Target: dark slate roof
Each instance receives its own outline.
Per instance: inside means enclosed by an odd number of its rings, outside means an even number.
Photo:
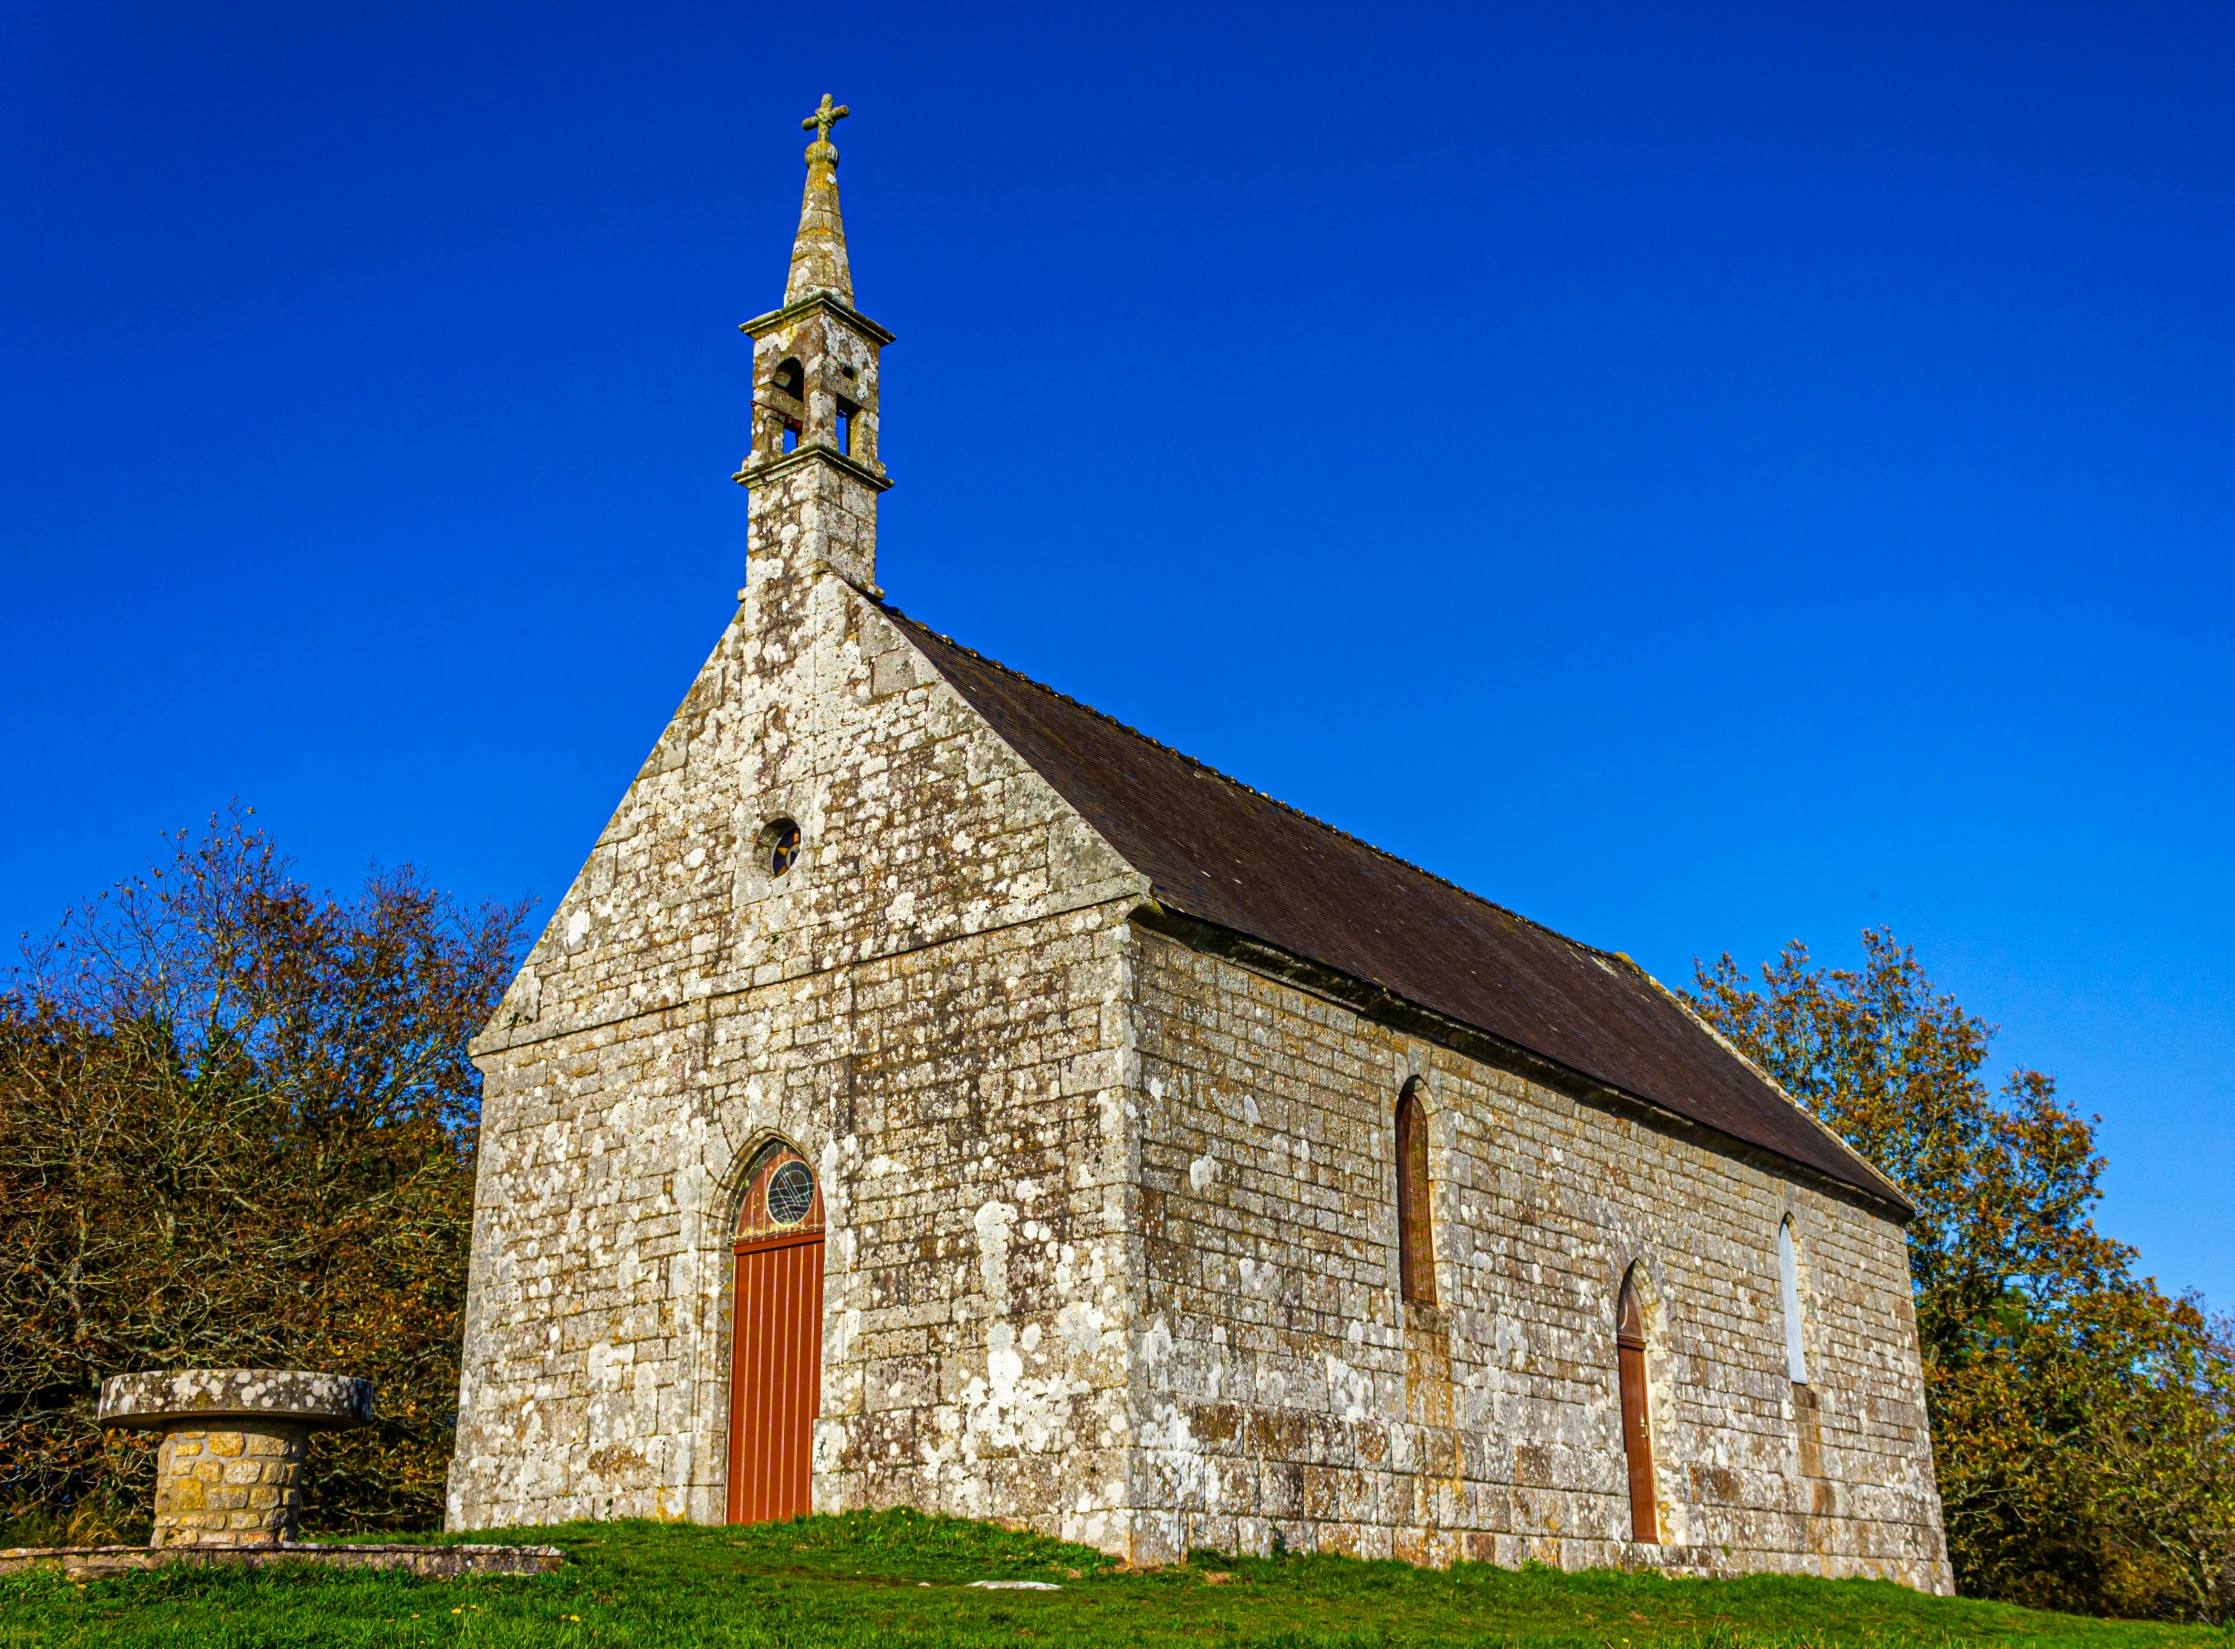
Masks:
[[[1372,985],[1682,1117],[1909,1209],[1900,1190],[1720,1043],[1629,959],[1572,941],[1282,804],[885,608],[955,689],[1149,882],[1161,905]]]

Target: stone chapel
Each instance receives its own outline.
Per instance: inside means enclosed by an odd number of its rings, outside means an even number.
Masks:
[[[1906,1259],[1904,1195],[1624,957],[1572,941],[1304,815],[914,622],[877,585],[880,351],[893,336],[856,308],[824,97],[782,306],[754,319],[747,573],[737,610],[473,1049],[486,1086],[449,1527],[462,1530],[615,1515],[743,1520],[891,1504],[1015,1522],[1150,1564],[1203,1547],[1495,1561],[1874,1576],[1950,1591]]]

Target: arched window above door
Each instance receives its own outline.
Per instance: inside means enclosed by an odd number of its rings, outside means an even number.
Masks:
[[[733,1235],[739,1243],[814,1235],[823,1229],[822,1191],[812,1167],[798,1150],[781,1141],[772,1141],[758,1152],[748,1172]]]
[[[1617,1340],[1619,1345],[1643,1351],[1646,1346],[1646,1330],[1644,1312],[1637,1285],[1637,1271],[1635,1265],[1625,1275],[1617,1306]]]

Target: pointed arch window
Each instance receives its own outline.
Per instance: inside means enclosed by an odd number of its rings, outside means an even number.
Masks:
[[[1428,1153],[1427,1121],[1418,1079],[1407,1082],[1398,1099],[1395,1120],[1401,1287],[1404,1299],[1435,1305],[1436,1295]]]
[[[1617,1352],[1623,1445],[1626,1463],[1633,1541],[1657,1545],[1659,1541],[1655,1477],[1648,1400],[1645,1314],[1638,1284],[1637,1267],[1633,1265],[1623,1282],[1617,1306]]]
[[[1780,1222],[1777,1239],[1777,1251],[1788,1375],[1793,1384],[1806,1385],[1809,1381],[1805,1351],[1797,1252],[1792,1220],[1789,1215]]]

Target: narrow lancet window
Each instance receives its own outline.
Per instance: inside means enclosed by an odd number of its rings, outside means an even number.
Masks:
[[[1659,1543],[1654,1467],[1648,1405],[1645,1318],[1634,1265],[1622,1284],[1617,1310],[1617,1350],[1623,1443],[1626,1460],[1633,1540],[1642,1543]]]
[[[1806,1385],[1809,1378],[1806,1363],[1796,1247],[1790,1217],[1780,1223],[1777,1240],[1777,1252],[1781,1289],[1786,1354],[1789,1379],[1796,1385]]]
[[[1405,1299],[1433,1305],[1436,1299],[1426,1118],[1417,1080],[1406,1085],[1399,1098],[1396,1114],[1396,1145],[1401,1287]]]

